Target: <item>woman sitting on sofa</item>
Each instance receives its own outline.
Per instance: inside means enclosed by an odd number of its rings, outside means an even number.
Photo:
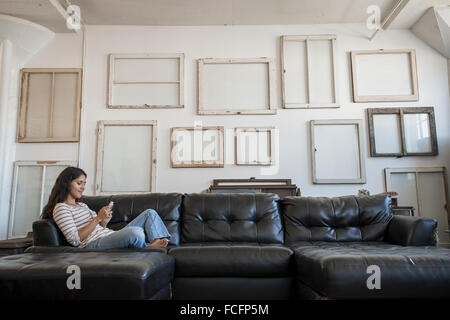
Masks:
[[[89,208],[86,204],[78,202],[81,197],[85,187],[87,175],[81,168],[69,167],[62,171],[56,180],[50,195],[49,200],[43,211],[42,216],[43,219],[53,219],[60,229],[69,243],[74,246],[82,248],[99,249],[122,248],[143,248],[149,246],[155,246],[166,247],[168,243],[169,233],[161,219],[155,210],[149,208],[143,212],[126,226],[120,230],[116,231],[107,228],[107,224],[111,220],[112,214],[112,208],[109,206],[102,207],[97,214]],[[150,243],[145,243],[145,235],[149,239]]]

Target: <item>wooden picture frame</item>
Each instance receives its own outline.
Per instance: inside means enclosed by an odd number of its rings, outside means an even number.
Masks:
[[[109,61],[108,92],[108,108],[121,109],[173,108],[184,108],[184,53],[148,53],[146,54],[109,54]]]
[[[362,120],[310,120],[311,147],[312,165],[312,176],[314,184],[362,184],[366,183],[366,179],[362,127]]]
[[[414,49],[382,50],[363,50],[351,52],[352,81],[353,87],[353,98],[354,102],[375,102],[398,101],[419,101],[416,54]]]
[[[367,112],[369,132],[370,152],[372,157],[391,157],[414,156],[434,156],[438,154],[438,145],[437,141],[435,117],[433,107],[404,107],[400,108],[368,108]],[[419,115],[420,118],[412,118],[414,114]],[[377,140],[377,132],[379,137]]]
[[[282,107],[288,109],[331,108],[339,108],[338,93],[336,51],[337,35],[293,35],[280,37],[281,60]],[[316,74],[320,74],[320,78],[315,79]],[[324,79],[324,75],[328,75],[328,79]],[[327,95],[327,99],[323,98]]]
[[[36,142],[78,142],[80,137],[81,99],[82,73],[82,69],[78,68],[23,68],[21,78],[21,92],[18,122],[17,142],[21,143]]]
[[[171,128],[171,168],[219,168],[224,167],[224,127],[219,126],[213,127],[202,127],[175,127]],[[209,148],[211,140],[214,143],[213,148]],[[204,149],[211,149],[208,154]]]
[[[127,194],[155,192],[156,183],[157,145],[157,120],[103,120],[98,122],[98,128],[97,132],[98,138],[97,147],[96,170],[95,195]]]
[[[243,59],[220,59],[207,58],[198,60],[198,115],[232,115],[265,114],[276,114],[275,100],[274,63],[273,59],[265,58]]]
[[[77,167],[77,161],[14,161],[14,167],[13,182],[11,196],[11,203],[8,226],[8,239],[25,237],[27,233],[32,231],[32,223],[40,219],[44,206],[48,203],[48,198],[58,175],[65,168],[71,166]]]
[[[275,127],[239,127],[235,129],[235,161],[236,165],[251,166],[269,166],[274,165],[275,161],[274,159],[275,145]],[[243,136],[247,137],[249,141],[246,143],[242,142]],[[254,147],[254,149],[248,149]]]
[[[446,244],[450,244],[449,234],[444,232],[449,228],[450,220],[450,209],[448,195],[448,186],[447,169],[444,167],[406,167],[404,168],[384,168],[385,180],[385,187],[387,192],[394,192],[398,193],[397,201],[399,206],[410,206],[414,207],[415,216],[432,218],[438,220],[438,238]],[[401,175],[405,175],[404,180],[399,179]]]

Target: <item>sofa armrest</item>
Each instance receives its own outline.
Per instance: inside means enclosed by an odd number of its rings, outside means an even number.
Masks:
[[[39,220],[34,222],[33,223],[33,242],[34,246],[71,246],[67,241],[62,233],[57,226],[54,221],[48,220]]]
[[[394,215],[389,224],[386,236],[387,242],[404,246],[437,246],[438,241],[437,236],[437,222],[435,219],[419,217],[406,216]]]

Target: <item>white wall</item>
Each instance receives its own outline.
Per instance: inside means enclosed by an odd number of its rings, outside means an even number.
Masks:
[[[345,25],[236,26],[172,27],[116,26],[87,26],[84,76],[82,125],[80,151],[80,165],[88,174],[87,194],[94,194],[94,185],[96,150],[96,125],[98,120],[124,120],[145,119],[158,121],[158,139],[156,192],[198,192],[206,190],[215,178],[248,178],[252,176],[259,178],[291,178],[301,189],[302,195],[331,196],[356,194],[358,189],[368,189],[372,194],[385,191],[383,172],[384,167],[430,166],[445,166],[450,169],[450,111],[447,60],[417,38],[408,30],[391,30],[380,33],[371,43],[366,37],[370,32],[362,25]],[[276,62],[276,105],[281,106],[281,89],[279,36],[283,35],[326,34],[337,34],[337,54],[340,109],[292,110],[279,109],[276,115],[231,116],[200,116],[196,114],[197,88],[196,59],[209,57],[234,58],[273,57]],[[195,121],[202,121],[205,126],[221,125],[228,129],[240,126],[274,126],[280,130],[280,160],[278,174],[271,176],[261,176],[259,167],[240,167],[228,164],[223,168],[170,168],[169,132],[172,126],[193,126]],[[161,110],[116,110],[107,108],[107,56],[111,53],[141,53],[146,52],[185,52],[185,108]],[[366,185],[312,185],[309,139],[309,119],[363,119],[367,178]],[[418,71],[420,100],[416,102],[376,103],[353,103],[352,98],[349,51],[353,50],[380,49],[416,48]],[[435,110],[439,152],[437,157],[369,158],[369,151],[366,114],[365,109],[369,107],[394,107],[434,106]],[[81,67],[81,41],[78,35],[57,35],[54,40],[28,63],[26,67]],[[77,144],[18,144],[16,160],[41,160],[36,157],[46,160],[77,160]]]
[[[1,57],[0,66],[0,239],[5,239],[7,235],[8,222],[10,209],[11,188],[13,176],[13,164],[15,157],[16,145],[15,140],[16,136],[18,107],[19,103],[19,91],[20,69],[26,61],[44,46],[55,34],[46,28],[29,21],[10,16],[0,14],[0,38],[1,44],[0,53]]]

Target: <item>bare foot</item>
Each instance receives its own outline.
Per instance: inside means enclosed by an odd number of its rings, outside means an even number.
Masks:
[[[150,243],[147,243],[148,246],[161,246],[161,242],[160,240],[162,239],[156,239]]]
[[[159,244],[163,247],[167,247],[167,246],[169,242],[170,241],[166,238],[163,238],[159,239],[161,244]]]
[[[147,243],[148,246],[156,246],[163,247],[163,248],[167,247],[169,240],[166,238],[162,238],[160,239],[156,239],[150,243]]]

